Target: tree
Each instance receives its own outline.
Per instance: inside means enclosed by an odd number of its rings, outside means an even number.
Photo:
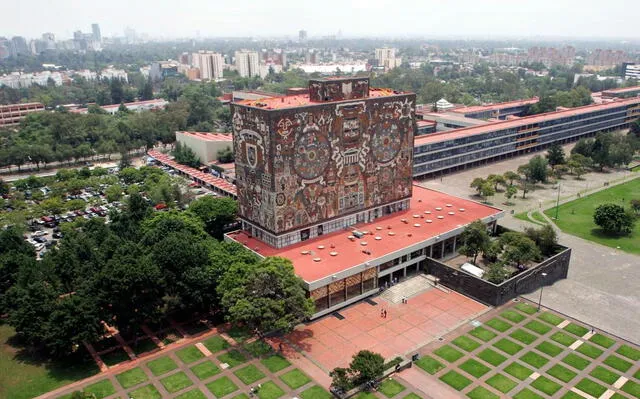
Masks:
[[[563,148],[559,144],[555,143],[549,148],[547,152],[546,157],[550,166],[554,169],[558,165],[565,163],[565,154]]]
[[[220,197],[204,196],[192,202],[189,206],[189,211],[199,218],[205,224],[205,229],[211,236],[222,240],[225,226],[235,221],[237,214],[237,204],[235,200],[227,197]]]
[[[625,210],[622,206],[611,203],[607,203],[598,206],[593,214],[594,223],[602,228],[605,233],[611,235],[627,235],[631,233],[634,227],[635,219],[633,215]]]
[[[349,368],[336,367],[335,369],[331,371],[329,375],[332,379],[332,387],[333,387],[343,392],[350,390],[353,386],[352,378],[351,377]]]
[[[475,177],[471,183],[470,182],[470,187],[475,189],[477,191],[477,195],[481,196],[483,184],[484,186],[485,184],[485,180],[479,177],[476,178]]]
[[[562,164],[558,164],[560,165],[556,165],[553,171],[553,172],[557,179],[561,179],[563,175],[567,174],[568,173],[570,169],[568,165]]]
[[[183,145],[179,142],[177,142],[173,153],[176,162],[189,166],[196,168],[200,166],[200,161],[196,154],[194,153],[192,149],[185,145]]]
[[[548,173],[548,161],[540,155],[536,155],[529,161],[528,165],[528,169],[529,179],[532,183],[541,182],[546,182]]]
[[[593,148],[594,140],[587,138],[581,138],[572,149],[571,152],[572,155],[577,154],[590,158],[593,154]]]
[[[558,245],[557,240],[557,235],[554,229],[548,224],[538,229],[532,228],[525,228],[524,234],[529,238],[534,241],[536,245],[540,250],[543,255],[548,256],[552,255],[555,251]]]
[[[506,262],[514,262],[518,268],[522,264],[532,260],[540,259],[540,251],[533,240],[518,232],[506,232],[501,235],[499,240],[503,248],[503,251],[501,257]]]
[[[489,265],[489,269],[484,277],[488,281],[495,284],[499,284],[503,282],[508,276],[508,272],[505,268],[503,262],[496,262]]]
[[[229,147],[224,148],[226,149],[222,149],[217,152],[217,157],[218,161],[222,163],[226,163],[233,162],[234,160],[234,154],[231,148]]]
[[[460,238],[464,244],[460,249],[459,252],[465,255],[473,258],[472,263],[475,264],[478,254],[485,251],[490,243],[490,237],[484,224],[480,220],[476,220],[465,227],[465,228],[461,234]]]
[[[498,192],[498,185],[506,185],[506,180],[504,176],[502,175],[498,175],[492,174],[488,176],[487,181],[491,183],[494,187],[494,191]]]
[[[494,190],[494,186],[490,183],[492,182],[485,181],[481,187],[480,190],[481,196],[487,199],[492,196],[495,195],[496,191]]]
[[[519,175],[518,173],[512,171],[508,171],[504,173],[504,177],[508,182],[509,186],[512,186],[515,180],[518,180],[520,176]]]
[[[124,98],[124,90],[122,80],[113,78],[110,82],[110,88],[111,104],[119,104],[123,102]]]
[[[506,190],[505,192],[505,196],[507,199],[508,203],[511,203],[511,199],[517,195],[518,188],[513,185],[509,185]]]
[[[115,184],[106,188],[104,191],[107,201],[112,202],[118,201],[122,198],[123,188],[120,184]]]
[[[630,202],[631,207],[636,214],[639,215],[640,215],[640,199],[631,199]]]
[[[349,368],[353,376],[353,382],[356,384],[361,384],[379,379],[382,375],[384,371],[384,359],[380,354],[372,352],[368,350],[362,350],[353,356]]]
[[[302,281],[295,273],[290,260],[276,257],[264,259],[254,265],[240,264],[232,265],[224,274],[217,288],[218,293],[221,297],[221,304],[226,313],[226,318],[233,323],[243,324],[260,334],[273,331],[290,332],[297,323],[313,315],[313,301],[306,297]]]

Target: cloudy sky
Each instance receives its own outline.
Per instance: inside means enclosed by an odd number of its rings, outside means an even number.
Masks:
[[[103,36],[122,36],[125,27],[130,26],[138,32],[163,37],[193,37],[199,32],[201,36],[296,36],[299,29],[306,29],[310,37],[336,34],[340,29],[345,36],[407,37],[411,36],[473,38],[531,37],[640,38],[639,24],[640,0],[520,0],[404,0],[243,0],[111,0],[107,1],[67,0],[0,0],[0,9],[4,15],[0,24],[0,36],[22,35],[33,38],[44,32],[52,32],[62,39],[70,37],[75,30],[90,31],[90,24],[96,22],[100,24]]]

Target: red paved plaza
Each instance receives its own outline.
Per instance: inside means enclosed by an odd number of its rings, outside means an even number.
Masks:
[[[368,349],[381,354],[387,359],[413,351],[442,335],[459,324],[487,310],[486,306],[455,292],[446,293],[436,289],[432,289],[409,299],[407,304],[389,302],[381,297],[372,298],[378,305],[373,305],[367,302],[360,302],[338,312],[344,317],[343,321],[331,314],[306,325],[300,326],[286,338],[308,357],[327,371],[339,366],[347,366],[351,359],[352,355],[363,349]],[[387,318],[381,317],[381,309],[387,309]]]

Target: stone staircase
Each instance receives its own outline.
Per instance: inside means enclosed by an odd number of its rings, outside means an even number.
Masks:
[[[434,287],[433,283],[427,275],[421,274],[415,276],[396,284],[393,286],[383,291],[380,297],[392,303],[401,303],[403,298],[407,298],[408,299],[414,296],[431,289]]]

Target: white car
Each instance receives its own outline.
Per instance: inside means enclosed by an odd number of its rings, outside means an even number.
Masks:
[[[38,237],[43,236],[49,234],[45,231],[40,230],[33,232],[31,236],[34,237]]]

